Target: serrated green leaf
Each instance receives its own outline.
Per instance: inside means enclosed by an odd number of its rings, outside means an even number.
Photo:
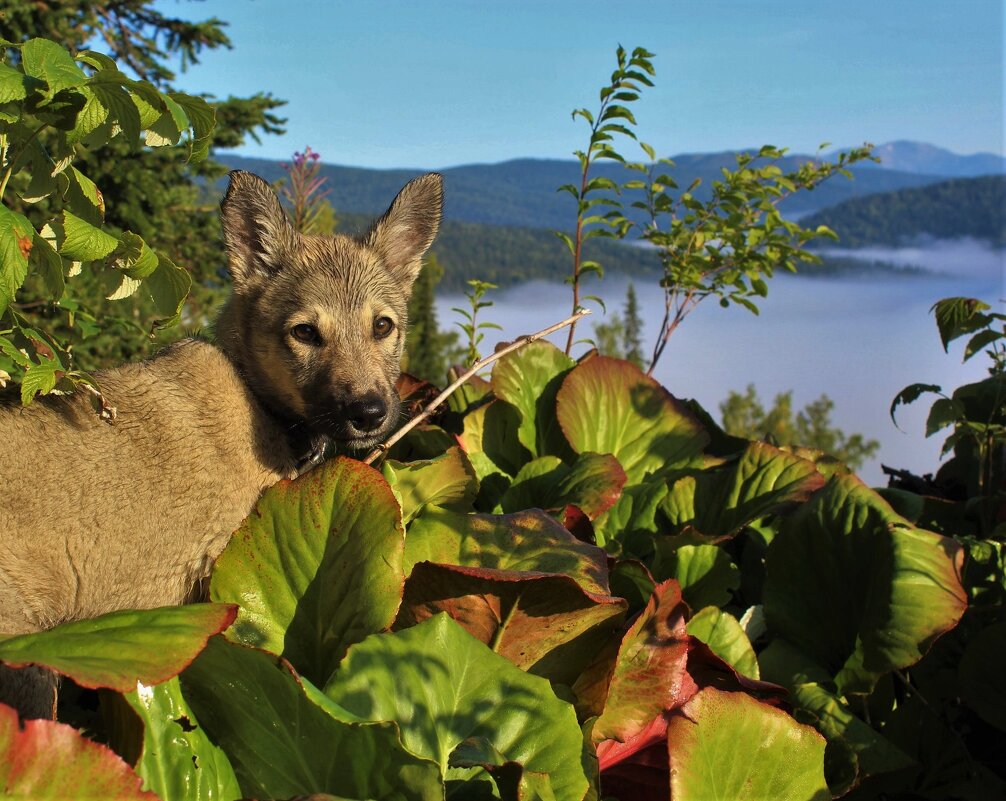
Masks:
[[[85,82],[87,77],[74,61],[72,57],[64,48],[52,41],[40,38],[27,40],[21,47],[22,66],[25,74],[46,82],[48,86],[48,96],[50,97],[63,90],[79,86]]]
[[[693,615],[687,625],[688,633],[708,645],[713,652],[741,674],[756,680],[760,678],[758,659],[744,630],[734,616],[714,606],[708,606]]]
[[[119,240],[69,211],[65,210],[57,217],[49,223],[54,235],[56,249],[62,257],[75,261],[87,262],[105,258],[114,251],[119,244]]]
[[[0,205],[0,315],[12,301],[27,276],[29,259],[35,234],[35,230],[27,218]]]
[[[62,366],[56,361],[47,361],[40,364],[31,364],[21,378],[21,401],[23,405],[29,404],[36,395],[50,393],[55,387],[59,376],[62,372]],[[0,650],[0,658],[2,658],[2,650]]]
[[[154,328],[163,328],[175,324],[179,318],[182,306],[189,292],[191,285],[191,277],[187,271],[177,266],[163,254],[157,254],[157,268],[144,280],[144,287],[148,291],[158,313],[165,315],[166,319],[156,322]]]

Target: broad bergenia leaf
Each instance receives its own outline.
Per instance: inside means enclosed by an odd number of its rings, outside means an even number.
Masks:
[[[811,727],[796,722],[790,715],[741,692],[726,692],[708,687],[697,694],[669,721],[667,734],[670,759],[671,797],[676,801],[705,801],[711,797],[741,801],[763,801],[767,799],[802,799],[806,801],[831,801],[823,773],[825,739]]]
[[[60,801],[64,799],[120,799],[124,801],[159,801],[154,793],[141,791],[141,780],[122,759],[106,747],[87,739],[70,726],[46,720],[28,720],[19,725],[17,711],[0,703],[0,795],[7,798]]]
[[[509,477],[516,475],[522,465],[531,458],[528,452],[520,443],[516,433],[520,422],[519,414],[513,406],[498,400],[494,400],[465,415],[463,419],[463,430],[458,439],[472,463],[481,482],[496,472]]]
[[[802,502],[824,485],[825,479],[811,462],[762,442],[751,442],[737,460],[722,466],[680,478],[673,483],[661,507],[673,527],[671,533],[690,534],[713,541],[731,536],[747,523],[778,510],[780,506]]]
[[[518,435],[520,441],[534,457],[550,455],[563,457],[572,454],[559,426],[555,415],[556,395],[564,377],[576,362],[551,343],[541,340],[531,343],[501,358],[493,368],[491,384],[494,394],[517,409],[520,416]]]
[[[834,691],[831,676],[820,666],[815,664],[803,653],[783,640],[776,639],[758,655],[766,678],[787,688],[792,703],[810,715],[819,731],[827,737],[830,745],[826,776],[833,794],[845,794],[867,776],[905,769],[915,764],[912,759],[869,725],[854,714],[844,699]]]
[[[458,446],[435,458],[404,463],[389,459],[383,463],[382,470],[402,508],[403,522],[407,525],[428,506],[436,506],[457,511],[469,511],[478,491],[478,481],[472,464]]]
[[[375,635],[352,647],[325,690],[326,695],[357,719],[395,722],[400,728],[403,745],[412,753],[436,762],[446,780],[486,777],[482,769],[451,767],[451,756],[456,748],[472,737],[482,741],[505,760],[519,764],[525,771],[547,775],[555,799],[582,799],[590,786],[581,761],[583,740],[573,707],[555,696],[548,681],[523,672],[479,642],[445,614],[417,626],[391,634]]]
[[[770,631],[786,639],[836,678],[841,694],[853,690],[869,692],[879,674],[915,664],[927,651],[934,639],[957,624],[967,604],[960,577],[962,550],[953,540],[915,528],[895,513],[883,499],[851,475],[832,476],[826,487],[784,520],[768,550],[763,604]]]
[[[679,585],[673,581],[665,581],[656,587],[648,605],[624,636],[611,670],[603,711],[592,730],[596,742],[611,738],[623,742],[636,736],[661,715],[682,705],[693,695],[697,688],[686,670],[689,640],[686,628],[687,608],[682,599]],[[579,693],[587,689],[581,684],[573,689]]]
[[[298,680],[287,663],[273,655],[216,638],[181,677],[183,692],[204,731],[230,758],[244,798],[290,798],[311,793],[330,793],[350,798],[428,801],[443,800],[443,788],[437,764],[410,754],[402,745],[395,724],[361,722],[337,708],[306,680]]]
[[[659,581],[675,579],[681,587],[684,599],[690,608],[697,610],[707,606],[723,606],[731,600],[731,591],[740,586],[740,571],[723,549],[714,545],[684,545],[674,548],[672,538],[658,538],[657,551],[652,567],[653,576]]]
[[[182,694],[179,682],[177,677],[156,686],[139,685],[134,691],[125,695],[125,699],[140,718],[144,728],[142,752],[135,770],[143,778],[145,787],[164,799],[184,799],[188,801],[231,801],[242,797],[233,769],[224,752],[208,738]]]
[[[617,503],[626,480],[624,471],[613,456],[589,453],[579,454],[571,466],[554,456],[544,456],[527,463],[522,467],[501,499],[500,504],[503,512],[513,512],[533,508],[540,508],[556,514],[571,504],[577,506],[591,521]]]
[[[521,668],[556,681],[571,683],[616,631],[624,615],[626,602],[607,593],[607,572],[604,552],[575,538],[545,514],[533,510],[511,515],[460,515],[432,509],[412,526],[406,540],[406,561],[411,573],[406,583],[402,606],[394,627],[401,630],[445,611],[470,633]]]
[[[211,580],[211,598],[241,604],[237,622],[228,635],[231,639],[284,656],[307,678],[323,684],[350,644],[391,626],[400,601],[404,580],[402,568],[404,536],[399,505],[382,474],[358,461],[340,457],[329,461],[295,481],[283,481],[267,491],[217,561]]]
[[[139,682],[150,685],[165,681],[181,672],[202,649],[210,637],[224,630],[235,620],[236,608],[228,604],[195,604],[183,606],[113,612],[96,618],[65,623],[42,632],[12,637],[0,642],[0,660],[11,666],[18,667],[33,664],[47,667],[71,678],[80,685],[91,688],[107,688],[123,692],[134,690]]]
[[[614,455],[625,471],[629,484],[636,484],[655,474],[663,474],[673,469],[696,463],[709,440],[707,432],[691,412],[660,385],[629,363],[621,360],[598,356],[580,363],[566,376],[557,394],[557,416],[563,432],[576,453],[591,452]]]

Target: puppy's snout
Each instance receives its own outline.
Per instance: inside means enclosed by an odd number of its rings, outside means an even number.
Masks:
[[[388,410],[385,401],[379,396],[375,394],[365,396],[349,404],[346,408],[346,417],[352,426],[359,431],[364,432],[372,431],[380,427],[386,419]]]

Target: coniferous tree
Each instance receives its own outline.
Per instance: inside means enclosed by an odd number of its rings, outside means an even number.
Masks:
[[[637,298],[634,286],[630,281],[628,287],[624,315],[623,351],[626,359],[641,369],[644,365],[642,350],[642,322],[640,318]]]
[[[435,303],[435,289],[443,274],[443,268],[433,254],[429,254],[414,285],[409,304],[409,325],[403,369],[413,375],[436,384],[442,383],[451,364],[462,359],[463,351],[458,345],[458,333],[454,331],[441,331],[438,326]]]

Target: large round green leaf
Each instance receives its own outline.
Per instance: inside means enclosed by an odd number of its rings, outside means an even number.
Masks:
[[[395,629],[403,629],[445,611],[471,634],[522,669],[564,683],[572,683],[621,623],[627,603],[607,593],[607,568],[603,551],[577,540],[545,514],[533,510],[513,515],[460,515],[433,509],[414,523],[407,536],[406,559],[410,572]]]
[[[230,758],[244,798],[289,798],[310,793],[328,793],[362,799],[433,801],[444,797],[438,767],[405,751],[394,725],[355,722],[303,679],[300,684],[286,663],[275,656],[215,637],[180,679],[185,696],[206,733]]]
[[[499,400],[494,400],[468,413],[463,419],[463,430],[458,439],[469,457],[480,481],[495,473],[513,476],[530,457],[516,436],[520,421],[518,411],[512,406]]]
[[[836,475],[809,501],[784,520],[768,550],[764,591],[764,607],[769,630],[790,642],[837,679],[840,693],[871,690],[878,674],[914,664],[924,655],[935,638],[955,626],[967,604],[960,578],[962,551],[955,541],[915,528],[893,512],[887,503],[852,475]]]
[[[517,409],[520,415],[519,440],[532,455],[538,457],[548,455],[564,456],[570,453],[569,447],[558,424],[555,412],[557,392],[564,377],[576,363],[550,342],[537,340],[501,358],[494,367],[491,381],[494,394]]]
[[[812,728],[798,723],[789,715],[746,694],[706,688],[693,697],[668,725],[671,785],[671,797],[676,801],[706,801],[710,799],[729,799],[733,801],[764,801],[768,799],[790,799],[802,801],[830,801],[831,795],[825,782],[823,770],[825,739]]]
[[[563,432],[575,451],[613,454],[624,469],[630,484],[640,483],[649,475],[659,474],[695,463],[709,440],[707,432],[691,412],[660,385],[629,363],[621,360],[598,356],[580,363],[566,377],[557,394],[557,416]]]
[[[0,642],[0,660],[14,668],[32,664],[47,667],[71,678],[80,685],[91,688],[107,688],[123,692],[134,690],[139,682],[150,685],[165,681],[181,672],[203,648],[210,637],[224,630],[234,621],[235,607],[227,604],[195,604],[186,606],[121,611],[86,620],[69,622],[39,633],[16,636]]]
[[[470,737],[484,740],[491,749],[530,772],[547,774],[556,799],[582,799],[590,786],[582,762],[583,738],[572,706],[556,698],[547,681],[523,672],[482,644],[446,615],[440,615],[420,625],[393,634],[375,635],[353,647],[324,690],[327,696],[360,720],[397,722],[406,748],[411,752],[435,761],[446,779],[471,779],[473,769],[451,767],[451,754]]]
[[[718,540],[732,535],[745,525],[756,519],[778,510],[781,506],[803,502],[824,485],[825,480],[812,462],[762,442],[751,442],[738,459],[725,465],[680,478],[671,487],[661,507],[673,528],[671,533],[687,534],[710,540]]]
[[[341,457],[328,462],[295,481],[283,481],[267,491],[217,561],[211,580],[211,598],[240,604],[237,622],[228,635],[232,639],[282,655],[303,675],[323,684],[350,644],[391,626],[399,604],[404,583],[402,568],[404,536],[399,505],[381,473],[357,461]]]
[[[427,507],[433,505],[458,511],[470,510],[478,491],[478,479],[470,461],[459,447],[453,447],[438,457],[406,463],[388,459],[382,464],[382,471],[402,508],[403,523],[407,524]]]
[[[232,766],[223,751],[210,741],[182,695],[177,677],[153,687],[142,684],[124,697],[142,721],[144,728],[142,752],[135,769],[144,781],[144,787],[155,792],[160,798],[190,801],[231,801],[242,797]]]
[[[17,711],[0,703],[0,797],[38,800],[63,801],[67,799],[114,799],[124,801],[159,801],[153,793],[142,791],[140,779],[123,760],[107,748],[85,738],[72,727],[46,720],[28,720],[19,726]]]

